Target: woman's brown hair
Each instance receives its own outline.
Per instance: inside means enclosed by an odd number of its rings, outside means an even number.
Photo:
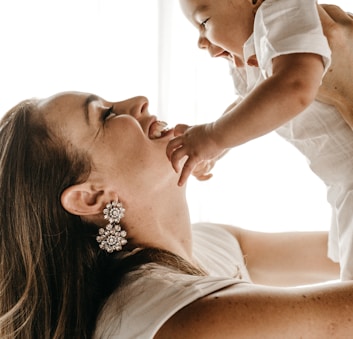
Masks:
[[[64,338],[90,338],[94,329],[96,317],[100,307],[109,293],[121,283],[125,274],[147,262],[155,262],[172,267],[188,274],[205,274],[172,253],[156,249],[140,249],[136,255],[120,256],[109,255],[100,250],[96,242],[97,226],[86,223],[79,217],[66,212],[61,205],[60,198],[65,188],[85,180],[92,169],[89,155],[80,153],[61,137],[58,130],[49,126],[38,113],[36,100],[27,100],[17,105],[4,116],[0,123],[0,338]]]
[[[60,195],[65,188],[83,179],[90,171],[89,162],[73,150],[67,151],[68,147],[63,147],[63,141],[52,133],[43,120],[33,114],[36,110],[36,101],[30,100],[21,103],[8,112],[1,121],[0,130],[0,259],[0,338],[86,338],[92,329],[98,296],[96,294],[99,276],[98,255],[92,227],[82,222],[80,218],[67,213],[60,205]]]

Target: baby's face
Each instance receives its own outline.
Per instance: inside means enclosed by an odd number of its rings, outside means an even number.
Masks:
[[[213,57],[223,56],[243,60],[243,45],[253,32],[254,18],[254,7],[249,0],[180,0],[181,7],[184,14],[187,18],[199,31],[199,39],[198,43],[200,48],[207,49]]]

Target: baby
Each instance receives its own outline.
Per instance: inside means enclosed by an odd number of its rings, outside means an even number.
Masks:
[[[239,99],[230,109],[217,120],[208,124],[194,126],[176,125],[174,138],[167,147],[167,154],[175,170],[179,171],[180,160],[187,157],[180,174],[179,185],[183,185],[187,177],[203,162],[211,161],[220,157],[226,150],[275,130],[285,139],[298,148],[307,158],[311,168],[325,183],[328,189],[328,200],[332,207],[333,212],[329,246],[329,256],[334,260],[340,262],[342,280],[353,279],[353,196],[353,179],[351,172],[353,165],[353,132],[336,108],[340,103],[334,106],[318,101],[318,92],[323,78],[331,65],[331,49],[323,30],[319,14],[322,10],[314,0],[251,0],[180,0],[181,6],[185,15],[199,31],[199,47],[207,50],[213,57],[222,56],[233,61],[233,76]],[[337,64],[333,67],[344,68],[345,64]]]

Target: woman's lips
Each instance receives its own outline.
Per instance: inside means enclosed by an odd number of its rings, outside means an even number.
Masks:
[[[152,139],[156,139],[160,138],[166,134],[169,130],[167,123],[163,121],[156,120],[150,125],[149,132],[149,138]]]

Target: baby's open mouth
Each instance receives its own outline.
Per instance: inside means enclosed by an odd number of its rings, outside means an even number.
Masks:
[[[166,122],[157,120],[152,123],[149,130],[149,138],[152,139],[157,139],[165,135],[165,133],[169,130],[168,126]]]

